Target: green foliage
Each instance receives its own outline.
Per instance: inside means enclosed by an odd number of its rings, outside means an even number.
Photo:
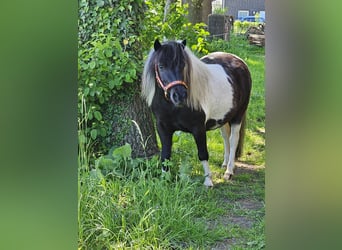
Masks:
[[[78,112],[81,120],[86,115],[88,126],[84,128],[83,135],[92,139],[92,141],[107,137],[110,130],[110,124],[105,118],[105,110],[111,97],[115,95],[117,97],[129,95],[129,88],[126,86],[136,81],[142,69],[142,53],[137,53],[141,48],[139,37],[137,35],[143,27],[143,21],[142,19],[145,8],[144,1],[126,0],[121,1],[97,0],[79,0],[79,35],[78,58],[78,110],[81,111],[81,100],[84,99],[88,108],[86,114]]]
[[[114,147],[110,150],[108,154],[100,156],[95,160],[95,164],[93,168],[90,172],[96,175],[99,175],[111,181],[119,179],[124,180],[122,181],[129,179],[133,181],[143,177],[147,174],[151,177],[160,176],[161,172],[160,169],[154,167],[159,165],[159,158],[155,156],[148,160],[140,158],[132,158],[132,150],[131,145],[126,143],[125,145],[118,147]],[[90,169],[81,169],[83,174],[87,174]]]
[[[212,14],[217,14],[224,15],[228,12],[228,8],[227,7],[223,8],[216,8],[218,7],[214,8],[212,12],[214,13]]]
[[[264,54],[264,48],[256,46],[251,46],[247,40],[244,36],[236,35],[232,35],[229,41],[227,41],[220,39],[214,39],[209,45],[208,43],[208,48],[209,52],[222,51],[235,54],[241,58],[245,60],[247,58],[251,57],[259,56]]]
[[[114,149],[108,155],[99,157],[95,162],[95,167],[96,171],[100,170],[103,175],[110,175],[116,177],[121,177],[121,178],[128,175],[130,171],[128,171],[128,165],[130,165],[130,169],[131,169],[136,165],[132,158],[131,157],[131,151],[132,153],[131,147],[129,144],[125,144],[125,145]]]
[[[178,1],[175,3],[171,4],[170,11],[165,22],[163,21],[164,17],[164,9],[165,1],[155,0],[147,0],[146,2],[148,9],[145,16],[146,20],[144,32],[142,34],[142,41],[145,41],[144,47],[149,49],[156,38],[172,40],[181,40],[186,39],[190,48],[195,51],[204,53],[208,52],[206,48],[207,44],[206,38],[209,34],[204,23],[191,24],[186,17],[188,13],[188,5],[186,4],[181,5]]]
[[[248,28],[252,27],[256,27],[263,22],[255,22],[243,21],[238,20],[234,21],[234,33],[239,34],[244,34],[248,29]]]
[[[177,249],[199,245],[209,244],[225,237],[226,232],[220,228],[213,230],[207,230],[205,221],[198,218],[215,213],[223,213],[222,209],[218,206],[217,202],[207,190],[198,183],[192,183],[184,179],[170,182],[162,178],[155,178],[150,175],[151,167],[143,171],[137,172],[136,177],[128,176],[122,180],[104,175],[99,171],[94,170],[81,176],[81,180],[79,203],[79,245],[80,249],[168,249],[173,248]]]
[[[256,12],[256,14],[254,15],[257,21],[259,21],[260,16],[260,12]]]

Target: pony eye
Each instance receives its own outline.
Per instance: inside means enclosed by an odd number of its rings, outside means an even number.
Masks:
[[[158,66],[159,69],[163,69],[164,67],[164,65],[160,64]]]

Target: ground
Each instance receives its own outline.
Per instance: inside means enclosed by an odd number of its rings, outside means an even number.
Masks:
[[[257,227],[261,220],[263,220],[264,214],[265,204],[263,199],[261,200],[252,196],[247,196],[243,198],[231,199],[224,197],[220,201],[223,207],[227,207],[227,212],[217,217],[216,219],[207,221],[207,227],[210,229],[220,226],[236,229],[235,231],[255,231],[252,227]],[[241,234],[235,235],[233,231],[232,235],[227,235],[227,238],[214,244],[210,249],[213,250],[221,250],[234,249],[246,246],[250,245],[251,249],[259,249],[264,247],[264,237],[260,235],[256,235],[255,241],[251,240],[251,237],[241,237]],[[233,177],[238,179],[242,176],[252,179],[260,178],[260,171],[264,170],[263,166],[252,165],[240,162],[236,162],[235,176]],[[223,188],[230,183],[224,182],[217,184],[214,188]],[[220,178],[216,175],[214,180]],[[236,209],[228,209],[232,207]],[[232,179],[231,183],[235,181]],[[248,238],[247,242],[244,241]]]

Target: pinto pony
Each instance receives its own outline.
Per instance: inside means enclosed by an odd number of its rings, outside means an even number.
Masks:
[[[156,119],[158,133],[162,144],[161,159],[163,171],[168,171],[168,167],[162,163],[171,158],[172,134],[178,130],[191,133],[195,140],[198,151],[198,157],[203,166],[205,179],[204,186],[213,186],[208,162],[209,158],[206,139],[206,131],[220,127],[224,143],[224,159],[222,167],[226,168],[224,179],[230,179],[234,173],[236,151],[241,152],[246,111],[249,102],[252,82],[249,70],[244,61],[235,55],[223,52],[212,53],[199,59],[186,47],[186,42],[169,41],[161,44],[157,38],[145,64],[142,79],[142,95],[152,109]]]

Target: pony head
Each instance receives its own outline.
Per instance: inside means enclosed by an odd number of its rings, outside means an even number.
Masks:
[[[154,43],[154,55],[155,53],[154,60],[153,59],[156,80],[160,88],[162,88],[164,91],[165,98],[169,100],[176,106],[182,106],[186,103],[188,96],[188,85],[186,82],[187,78],[186,73],[186,67],[189,62],[188,56],[184,50],[186,45],[186,39],[181,42],[168,42],[161,44],[157,38]]]

